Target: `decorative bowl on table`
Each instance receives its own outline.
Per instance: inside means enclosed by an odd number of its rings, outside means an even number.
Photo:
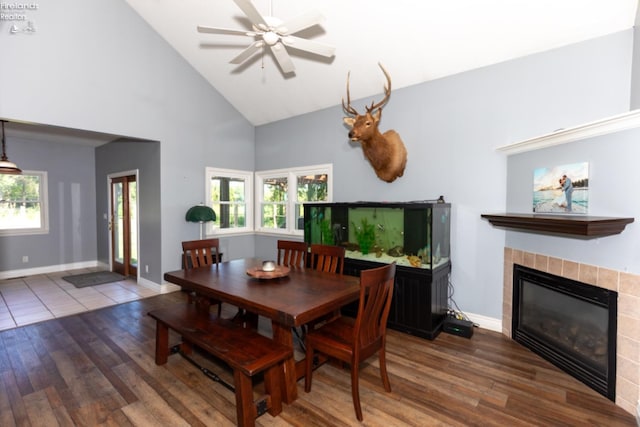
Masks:
[[[287,276],[290,272],[290,268],[286,266],[278,265],[273,261],[264,261],[261,266],[251,267],[246,271],[248,275],[260,279],[271,279],[283,277]]]

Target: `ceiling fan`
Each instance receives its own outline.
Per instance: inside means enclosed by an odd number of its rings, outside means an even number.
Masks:
[[[300,31],[318,24],[325,18],[317,11],[310,11],[286,21],[273,17],[261,15],[250,0],[233,0],[244,13],[252,24],[252,30],[237,30],[197,25],[198,32],[206,33],[249,36],[256,40],[229,62],[233,64],[241,64],[262,49],[268,46],[284,74],[295,72],[295,67],[286,48],[291,48],[326,57],[332,57],[335,51],[334,47],[291,35]]]

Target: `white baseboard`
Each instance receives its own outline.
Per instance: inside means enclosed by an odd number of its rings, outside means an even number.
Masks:
[[[105,270],[111,269],[108,263],[100,262],[95,260],[82,262],[57,265],[38,267],[33,268],[16,270],[0,271],[0,280],[58,272],[86,268],[97,268]],[[148,288],[160,293],[168,293],[180,290],[180,286],[168,283],[159,284],[142,277],[137,277],[137,283]]]
[[[95,260],[93,261],[89,261],[74,263],[47,266],[24,269],[3,271],[0,272],[0,279],[8,279],[34,275],[51,273],[64,271],[85,268],[94,268],[102,265]]]
[[[478,327],[501,333],[502,333],[502,320],[481,315],[465,312],[470,321],[478,325]]]
[[[142,286],[146,287],[162,294],[177,291],[181,289],[181,287],[170,283],[166,283],[160,284],[156,283],[144,278],[139,277],[137,283]]]

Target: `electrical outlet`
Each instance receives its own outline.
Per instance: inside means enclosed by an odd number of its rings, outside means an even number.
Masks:
[[[145,265],[145,273],[148,273],[149,269],[149,266],[147,265]]]
[[[23,255],[25,256],[22,256],[22,262],[24,263],[28,263],[29,261],[29,257],[27,255]]]

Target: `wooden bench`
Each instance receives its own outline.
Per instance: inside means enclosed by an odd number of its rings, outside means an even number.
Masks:
[[[149,312],[148,315],[156,320],[156,343],[155,364],[160,365],[165,364],[171,351],[169,344],[169,328],[182,336],[182,342],[179,346],[182,353],[189,355],[194,345],[229,365],[233,369],[238,426],[254,426],[256,418],[266,412],[274,416],[282,412],[282,389],[284,382],[284,361],[293,356],[293,350],[268,338],[229,320],[221,319],[214,314],[202,311],[190,304],[178,304],[178,305]],[[266,396],[254,401],[252,377],[264,371],[264,380]]]

